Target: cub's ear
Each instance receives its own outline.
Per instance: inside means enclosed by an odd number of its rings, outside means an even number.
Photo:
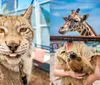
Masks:
[[[32,10],[33,6],[31,5],[30,5],[24,14],[20,15],[22,16],[29,20],[31,22]]]
[[[61,64],[67,65],[66,64],[67,62],[62,58],[58,56],[57,58]]]

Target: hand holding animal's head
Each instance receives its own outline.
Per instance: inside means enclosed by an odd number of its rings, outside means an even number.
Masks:
[[[79,27],[79,24],[84,22],[88,17],[90,15],[87,14],[83,16],[83,17],[79,15],[79,13],[80,9],[78,9],[77,8],[76,13],[73,9],[72,12],[68,17],[63,17],[64,21],[65,19],[65,24],[59,29],[59,33],[62,34],[64,34],[69,31],[77,31],[75,29]]]
[[[20,57],[20,55],[24,54],[30,47],[30,46],[32,43],[33,38],[34,34],[33,29],[31,25],[31,20],[32,10],[32,6],[30,6],[23,15],[17,16],[9,16],[1,15],[0,18],[0,54],[7,56],[5,57],[7,58],[11,58],[9,59],[14,58],[12,59]]]

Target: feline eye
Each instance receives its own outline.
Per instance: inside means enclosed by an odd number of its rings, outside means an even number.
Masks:
[[[6,31],[4,29],[0,28],[0,33],[4,33]]]
[[[27,30],[27,28],[22,28],[21,27],[20,32],[26,32]]]

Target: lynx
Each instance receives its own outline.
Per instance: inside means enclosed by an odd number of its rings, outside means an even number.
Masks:
[[[31,56],[32,50],[32,43],[34,35],[34,33],[33,29],[31,25],[32,6],[30,6],[26,11],[24,14],[16,16],[12,16],[0,15],[0,85],[22,85],[23,81],[21,84],[20,77],[21,76],[23,76],[23,74],[24,73],[26,77],[26,81],[25,82],[24,81],[25,85],[29,84],[30,80],[31,73],[32,69],[32,54]],[[20,69],[20,65],[21,61],[23,66],[21,68],[23,69]],[[25,80],[25,79],[23,79],[21,80]],[[22,73],[20,72],[24,72]]]

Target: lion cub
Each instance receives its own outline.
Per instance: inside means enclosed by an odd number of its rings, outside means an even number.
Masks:
[[[76,79],[69,76],[66,77],[66,83],[65,81],[63,85],[85,85],[86,80],[88,76],[89,75],[93,73],[94,71],[94,70],[91,65],[90,62],[88,62],[85,58],[81,57],[74,52],[72,51],[68,53],[65,52],[67,51],[63,51],[60,56],[56,57],[58,58],[61,63],[62,61],[62,66],[65,72],[66,71],[73,70],[74,72],[81,73],[86,73],[86,76],[85,74],[83,79]],[[63,59],[62,56],[67,56],[66,59]]]

